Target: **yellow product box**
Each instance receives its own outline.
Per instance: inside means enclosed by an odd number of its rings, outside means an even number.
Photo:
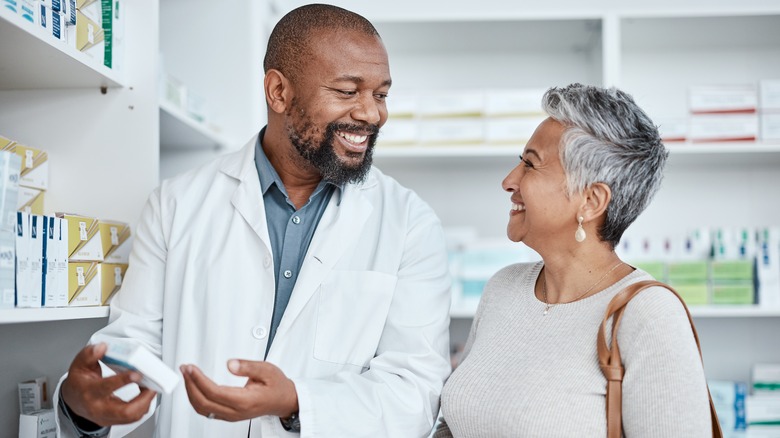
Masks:
[[[29,187],[47,191],[49,180],[48,174],[49,172],[48,153],[45,151],[8,140],[0,137],[0,146],[2,146],[2,150],[13,152],[21,158],[21,165],[19,181],[19,186]]]
[[[103,64],[104,60],[105,36],[104,31],[100,23],[90,18],[79,10],[76,10],[76,22],[75,26],[67,26],[67,41],[69,45],[95,59],[96,63]]]
[[[75,307],[88,306],[99,306],[102,302],[102,291],[100,263],[96,262],[69,262],[68,267],[68,300],[69,306]]]
[[[484,114],[485,93],[480,91],[438,91],[427,93],[419,102],[419,113],[421,117],[432,118],[473,117],[480,117]]]
[[[76,0],[76,10],[97,23],[102,23],[102,0]]]
[[[101,279],[101,304],[106,305],[111,297],[120,289],[126,272],[128,267],[127,263],[100,263]]]
[[[490,118],[486,119],[485,132],[486,142],[490,144],[507,144],[514,145],[527,142],[540,124],[544,121],[545,117],[507,117],[503,118]]]
[[[543,95],[547,90],[543,88],[537,89],[520,89],[488,90],[485,94],[485,115],[493,117],[519,116],[532,117],[546,117],[541,104]]]
[[[466,144],[480,144],[484,142],[484,121],[480,118],[464,118],[460,119],[434,119],[422,120],[419,127],[420,143],[425,144],[451,145]]]
[[[130,226],[126,223],[101,219],[98,221],[103,255],[103,261],[107,263],[128,263],[130,250],[132,245],[131,233]]]
[[[32,214],[43,215],[44,207],[44,199],[45,191],[33,188],[20,186],[19,188],[17,204],[17,210]]]
[[[104,256],[99,223],[96,218],[66,213],[57,213],[55,217],[66,219],[68,231],[68,261],[103,261]]]

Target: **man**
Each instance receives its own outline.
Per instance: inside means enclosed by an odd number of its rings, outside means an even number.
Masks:
[[[121,292],[113,299],[109,325],[98,333],[102,336],[136,339],[182,373],[185,381],[169,396],[161,396],[157,422],[157,437],[275,437],[298,431],[305,437],[407,437],[428,435],[437,413],[439,393],[448,373],[449,279],[441,225],[431,209],[409,190],[370,166],[378,131],[387,119],[385,101],[391,82],[386,51],[374,27],[362,16],[333,6],[309,4],[285,15],[271,34],[266,55],[264,84],[269,124],[243,150],[164,183],[151,196],[140,221],[129,270]],[[127,403],[111,395],[117,389],[140,378],[134,372],[103,378],[98,362],[106,350],[105,344],[97,343],[82,350],[74,360],[60,390],[60,422],[63,434],[77,430],[83,436],[101,436],[111,426],[112,437],[127,429],[113,425],[136,423],[154,407],[155,393],[145,388]]]

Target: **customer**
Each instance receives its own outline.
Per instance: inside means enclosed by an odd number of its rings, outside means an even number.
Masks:
[[[541,123],[521,154],[521,163],[503,180],[503,188],[512,195],[507,234],[511,241],[524,243],[539,253],[542,262],[507,266],[487,283],[467,342],[464,359],[446,383],[442,396],[443,423],[438,427],[435,437],[606,437],[605,379],[598,365],[596,340],[599,327],[610,299],[627,285],[652,277],[620,260],[614,250],[625,230],[646,207],[660,186],[667,154],[655,126],[629,95],[619,90],[576,84],[548,90],[543,99],[543,108],[550,117]],[[628,304],[619,327],[618,340],[625,368],[623,387],[623,429],[626,437],[712,437],[709,404],[702,364],[686,313],[680,301],[667,289],[655,287],[640,294]]]
[[[109,325],[98,333],[109,338],[133,338],[147,347],[172,368],[183,371],[184,381],[171,395],[162,395],[157,415],[156,436],[170,438],[235,438],[292,436],[286,430],[310,437],[426,437],[433,427],[442,385],[449,372],[448,343],[450,283],[442,228],[433,211],[419,197],[370,165],[378,131],[388,118],[385,100],[391,85],[387,53],[375,28],[363,16],[330,5],[307,5],[286,14],[271,33],[265,60],[265,90],[269,124],[242,149],[199,169],[165,182],[151,196],[140,221],[128,272],[121,291],[112,301]],[[98,363],[107,348],[101,343],[80,351],[60,389],[62,435],[89,432],[107,434],[108,427],[140,420],[156,394],[147,389],[127,404],[111,395],[114,390],[139,377],[133,373],[102,379]],[[111,427],[112,437],[124,433],[124,427]]]

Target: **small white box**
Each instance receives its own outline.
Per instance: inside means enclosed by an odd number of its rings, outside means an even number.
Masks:
[[[780,404],[780,364],[770,363],[758,363],[753,365],[752,374],[752,387],[753,393],[757,395],[761,393],[772,394],[778,396],[778,401]]]
[[[30,414],[36,411],[50,407],[48,392],[48,380],[44,375],[35,379],[18,383],[19,412],[23,414]]]
[[[760,139],[764,141],[775,141],[780,140],[780,111],[776,112],[765,112],[760,115]]]
[[[44,280],[43,285],[43,307],[61,307],[58,287],[57,268],[59,249],[57,237],[57,218],[44,216],[44,246],[43,250],[44,254],[43,263]]]
[[[48,6],[42,3],[39,7],[39,21],[41,26],[45,29],[47,34],[51,36],[56,40],[61,41],[65,41],[66,36],[65,27],[65,16],[61,12],[55,11]]]
[[[388,96],[386,100],[388,115],[390,120],[401,118],[414,118],[419,112],[419,102],[417,94],[409,92],[391,92]]]
[[[44,228],[44,216],[34,214],[29,216],[30,220],[30,244],[29,250],[30,264],[29,301],[30,307],[42,308],[43,300],[43,287],[44,277],[43,264],[44,250],[43,246],[45,241]]]
[[[32,298],[30,295],[32,275],[31,272],[31,257],[30,248],[31,244],[30,229],[31,224],[30,215],[23,212],[17,212],[16,252],[16,307],[33,307]]]
[[[412,119],[389,119],[385,125],[381,129],[378,139],[378,143],[382,144],[403,145],[416,144],[419,140],[419,121]]]
[[[689,100],[689,104],[690,112],[694,114],[712,114],[735,113],[755,113],[758,105],[757,91],[755,85],[722,85],[720,86],[698,86],[690,87]]]
[[[19,438],[56,438],[57,428],[55,417],[55,413],[53,409],[46,409],[26,414],[21,414],[19,421]]]
[[[486,142],[490,144],[521,144],[527,142],[531,137],[537,128],[546,118],[542,116],[536,117],[491,118],[486,121]]]
[[[17,0],[17,6],[19,15],[25,20],[31,22],[29,23],[38,24],[39,22],[38,13],[36,9],[36,4],[34,0]]]
[[[761,110],[765,110],[780,111],[780,79],[768,79],[766,80],[761,80],[759,84],[760,92],[759,104]]]
[[[69,294],[68,259],[69,255],[68,234],[68,223],[66,219],[60,218],[56,218],[56,235],[58,252],[57,259],[57,300],[60,306],[67,306],[69,301]]]
[[[440,91],[430,93],[420,100],[419,108],[421,117],[479,117],[483,115],[484,111],[484,93],[473,91]]]
[[[735,141],[755,141],[758,136],[758,116],[755,114],[731,114],[727,115],[696,115],[691,117],[690,126],[690,138],[692,142],[712,142]]]
[[[499,116],[546,116],[542,109],[541,102],[546,89],[538,89],[490,90],[486,92],[485,103],[485,114],[492,117]]]
[[[139,385],[149,388],[160,393],[170,394],[175,388],[179,381],[179,376],[158,357],[152,353],[142,345],[129,339],[103,338],[96,335],[93,339],[93,343],[106,342],[108,348],[102,360],[104,364],[118,373],[128,371],[138,371],[143,377]]]
[[[689,122],[688,118],[659,118],[653,120],[658,126],[659,133],[663,143],[677,142],[684,142],[688,140]]]
[[[482,119],[464,118],[462,119],[435,119],[421,120],[420,125],[420,139],[421,143],[430,144],[449,145],[458,144],[476,144],[484,142],[484,123]]]
[[[14,13],[18,13],[18,1],[16,0],[2,0],[2,7],[11,11]]]

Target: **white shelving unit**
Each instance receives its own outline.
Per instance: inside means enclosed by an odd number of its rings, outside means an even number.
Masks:
[[[136,0],[123,3],[126,39],[123,71],[113,71],[73,48],[48,36],[40,27],[21,19],[5,8],[0,11],[0,134],[20,142],[46,150],[49,154],[50,186],[44,197],[46,214],[58,211],[74,212],[135,223],[149,194],[159,182],[159,147],[157,87],[158,43],[158,0]],[[45,375],[53,386],[66,371],[73,357],[85,344],[90,335],[106,323],[108,307],[89,308],[33,309],[12,309],[0,311],[0,404],[0,430],[11,437],[18,429],[18,405],[16,383]]]
[[[171,150],[212,150],[219,151],[229,146],[231,142],[210,126],[193,118],[184,111],[169,102],[160,100],[160,142],[161,148]]]
[[[552,5],[541,2],[533,4],[494,0],[453,2],[398,0],[391,9],[379,4],[349,0],[336,3],[365,16],[374,22],[388,49],[394,93],[550,87],[574,82],[623,88],[654,118],[687,116],[687,89],[695,85],[746,83],[780,77],[780,5],[766,0],[725,1],[659,0],[652,5],[564,0]],[[709,144],[669,143],[670,157],[663,187],[651,206],[628,231],[626,236],[674,236],[702,226],[764,226],[780,224],[780,145],[776,142]],[[475,227],[479,235],[489,239],[504,237],[509,199],[499,184],[516,163],[523,146],[382,146],[380,137],[374,164],[420,194],[435,210],[446,227]],[[707,307],[693,308],[703,345],[707,372],[711,378],[748,380],[751,363],[780,361],[780,345],[775,334],[780,332],[780,312],[753,307]],[[453,302],[452,340],[464,341],[477,302]],[[304,1],[275,0],[276,19]]]

